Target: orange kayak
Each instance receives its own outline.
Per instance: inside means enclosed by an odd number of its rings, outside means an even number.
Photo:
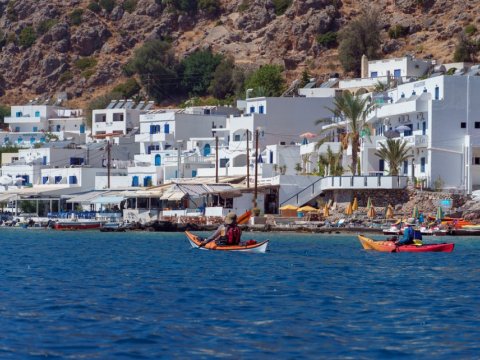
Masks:
[[[228,246],[221,246],[217,245],[214,241],[212,241],[204,246],[200,247],[201,240],[197,237],[199,236],[193,234],[188,231],[185,232],[190,243],[193,248],[198,248],[202,250],[209,250],[232,251],[248,252],[261,253],[265,253],[268,246],[269,240],[264,241],[260,243],[257,243],[249,245],[244,244]]]

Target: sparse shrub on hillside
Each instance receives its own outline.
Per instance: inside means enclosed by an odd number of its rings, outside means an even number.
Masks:
[[[292,0],[273,0],[273,4],[275,9],[275,14],[278,16],[283,15],[288,8],[292,3]]]
[[[222,55],[214,54],[209,50],[203,50],[201,51],[196,51],[184,59],[181,63],[182,72],[181,76],[182,80],[181,81],[182,86],[187,94],[196,95],[205,95],[212,80],[215,70],[222,60]]]
[[[123,6],[123,8],[126,12],[131,13],[135,11],[137,4],[137,0],[125,0],[122,6]]]
[[[30,47],[35,43],[36,39],[36,35],[34,30],[32,26],[28,26],[24,28],[23,28],[19,35],[18,41],[19,45],[26,47]]]
[[[82,70],[81,75],[82,77],[88,80],[89,78],[95,74],[95,69],[87,69],[83,71]]]
[[[67,82],[72,79],[73,79],[73,75],[71,71],[67,70],[60,75],[59,79],[59,83],[62,84]]]
[[[85,70],[96,66],[97,65],[97,61],[95,58],[91,57],[85,57],[79,59],[74,62],[75,67],[79,69],[80,70]]]
[[[244,0],[239,4],[238,8],[238,12],[243,12],[247,10],[249,8],[250,4],[250,0]]]
[[[172,7],[172,8],[181,12],[185,12],[191,14],[195,14],[197,11],[197,0],[163,0],[163,4]]]
[[[116,1],[114,0],[99,0],[99,5],[109,13],[113,10],[116,4]]]
[[[122,98],[124,99],[128,99],[133,97],[133,96],[138,94],[141,89],[140,85],[138,83],[134,78],[130,78],[125,82],[114,87],[113,92],[116,93],[121,94]]]
[[[388,31],[388,34],[391,39],[396,39],[407,36],[409,32],[409,26],[405,27],[399,24],[396,25],[391,27],[390,27]]]
[[[470,36],[476,33],[477,31],[477,29],[474,24],[470,24],[466,26],[464,32],[468,35]]]
[[[210,16],[218,16],[220,12],[221,8],[219,0],[199,0],[198,3],[198,9]]]
[[[58,23],[58,20],[54,19],[48,19],[39,23],[39,24],[37,27],[37,34],[40,36],[46,33],[47,32],[54,26]]]
[[[282,75],[283,68],[278,65],[264,65],[247,77],[245,84],[245,88],[249,88],[253,89],[253,96],[280,96],[283,92],[285,88],[285,81]]]
[[[73,25],[80,25],[82,21],[82,18],[84,10],[79,8],[78,8],[74,10],[69,14],[70,23]]]
[[[370,59],[374,59],[378,57],[381,42],[380,33],[380,25],[379,12],[372,8],[367,8],[356,18],[349,23],[340,32],[339,59],[343,68],[347,71],[353,71],[358,75],[360,72],[361,58],[364,53]]]
[[[14,7],[15,3],[15,1],[10,1],[7,6],[6,13],[8,21],[9,20],[13,22],[14,22],[18,20],[18,16],[16,12]]]
[[[95,1],[91,1],[87,7],[89,10],[95,13],[99,13],[101,10],[102,9],[100,5]]]
[[[332,48],[336,46],[337,46],[337,33],[332,31],[330,31],[323,34],[321,34],[317,35],[316,40],[318,44],[326,48]]]
[[[458,39],[458,43],[455,49],[453,59],[456,62],[474,62],[479,48],[478,44],[472,40],[470,40],[463,32]]]
[[[307,70],[308,69],[304,69],[302,73],[300,83],[300,87],[302,88],[310,82],[310,78],[311,78]]]
[[[166,42],[158,40],[144,42],[143,46],[136,50],[133,57],[124,68],[125,73],[130,77],[134,74],[138,74],[142,83],[148,94],[154,98],[158,102],[179,92],[180,88],[179,80],[177,72],[177,65],[171,45]]]

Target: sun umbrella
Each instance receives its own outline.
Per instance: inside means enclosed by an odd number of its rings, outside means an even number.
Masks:
[[[297,209],[297,212],[310,212],[317,211],[317,209],[311,206],[307,205]]]
[[[353,214],[352,205],[353,204],[349,203],[345,210],[345,215],[351,215]]]
[[[400,132],[395,130],[387,130],[384,134],[385,137],[390,138],[395,138],[400,136]]]
[[[358,210],[358,201],[356,197],[355,197],[353,201],[352,208],[353,212],[354,211]]]
[[[392,205],[388,205],[387,208],[386,213],[385,215],[386,219],[392,219],[394,216],[394,211]]]
[[[370,197],[368,197],[367,204],[367,209],[370,209],[372,206],[372,202]]]
[[[328,204],[326,204],[323,210],[323,214],[325,218],[326,217],[330,216],[329,211],[329,209]]]
[[[404,125],[401,125],[395,128],[397,129],[394,129],[401,132],[402,131],[408,131],[412,129],[408,126]]]
[[[305,133],[304,133],[300,135],[299,136],[299,137],[304,138],[311,139],[316,137],[318,135],[316,134],[311,132],[307,132]]]
[[[278,210],[296,210],[299,208],[293,205],[287,204],[289,205],[285,205],[279,208],[281,209]]]
[[[444,216],[443,209],[443,208],[439,206],[437,209],[436,215],[436,219],[438,220],[442,220]]]
[[[413,209],[412,217],[416,219],[419,217],[419,211],[417,205],[415,205]]]
[[[374,207],[372,205],[368,211],[367,216],[370,218],[374,218],[376,216],[376,212]]]

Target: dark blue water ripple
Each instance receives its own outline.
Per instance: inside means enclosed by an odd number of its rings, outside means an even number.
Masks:
[[[353,236],[296,235],[288,234],[254,234],[259,239],[271,238],[271,251],[264,255],[221,253],[192,250],[182,234],[136,233],[118,234],[13,230],[2,230],[0,234],[0,322],[0,358],[56,358],[85,359],[126,358],[130,359],[175,358],[333,358],[346,359],[399,358],[475,358],[480,354],[478,305],[480,301],[480,271],[478,267],[479,239],[455,238],[456,248],[453,254],[389,254],[364,252]]]

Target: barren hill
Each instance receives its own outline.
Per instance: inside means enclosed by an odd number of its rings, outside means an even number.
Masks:
[[[179,58],[197,49],[209,47],[215,52],[232,55],[237,63],[248,68],[267,63],[278,63],[285,67],[287,80],[294,79],[305,67],[313,75],[322,75],[334,71],[341,72],[335,48],[327,49],[317,42],[317,36],[330,31],[337,31],[357,15],[365,5],[375,3],[382,15],[383,57],[390,57],[411,54],[417,57],[431,57],[444,61],[451,61],[457,35],[469,24],[478,25],[480,0],[379,0],[374,2],[350,0],[293,0],[288,8],[280,15],[275,0],[220,0],[220,12],[214,15],[200,10],[193,14],[175,10],[163,0],[110,0],[111,10],[91,11],[91,0],[0,0],[0,36],[2,48],[0,55],[0,87],[3,97],[1,103],[21,102],[36,97],[49,97],[60,91],[68,93],[69,98],[80,104],[123,80],[122,66],[132,56],[134,49],[149,39],[170,39]],[[390,27],[398,24],[408,29],[408,35],[399,39],[390,39],[387,32]],[[90,62],[88,69],[77,60],[87,58]]]

